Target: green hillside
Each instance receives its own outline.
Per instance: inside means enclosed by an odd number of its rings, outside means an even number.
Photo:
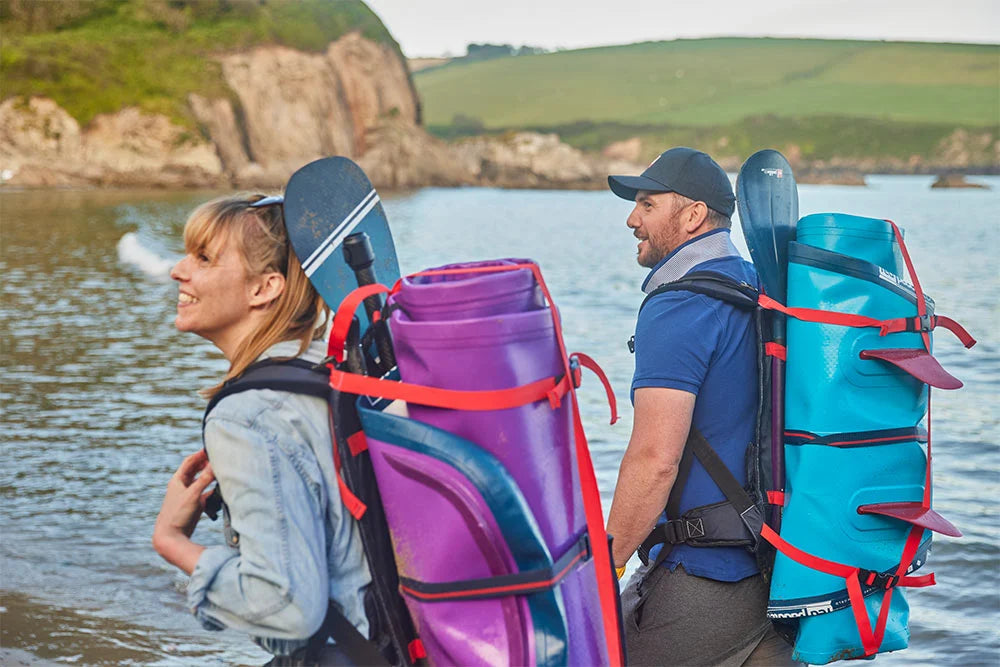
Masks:
[[[608,141],[633,136],[741,141],[751,127],[799,129],[822,145],[842,131],[856,136],[858,150],[889,132],[902,129],[905,148],[895,139],[886,149],[924,148],[959,127],[996,132],[1000,119],[1000,45],[974,45],[751,38],[727,38],[634,44],[449,65],[416,73],[415,82],[422,99],[424,119],[430,129],[444,136],[461,135],[464,128],[554,130],[582,148],[595,148]]]
[[[278,0],[79,0],[0,0],[0,67],[3,75],[2,98],[21,95],[43,95],[54,99],[83,125],[96,115],[132,105],[153,113],[163,113],[182,124],[195,127],[187,108],[187,93],[195,92],[214,97],[231,95],[212,56],[259,45],[278,44],[309,51],[322,51],[332,41],[351,30],[358,30],[367,38],[399,48],[377,16],[361,0]]]

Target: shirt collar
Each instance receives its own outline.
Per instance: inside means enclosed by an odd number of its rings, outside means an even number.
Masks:
[[[256,361],[260,361],[269,358],[291,358],[300,356],[299,351],[300,342],[296,340],[290,341],[281,341],[268,348]],[[326,347],[323,341],[314,340],[300,357],[310,362],[319,363],[324,359]]]
[[[741,257],[732,242],[729,229],[719,228],[693,238],[680,245],[653,267],[642,284],[642,291],[648,294],[663,284],[680,279],[694,267],[708,260],[732,256]]]

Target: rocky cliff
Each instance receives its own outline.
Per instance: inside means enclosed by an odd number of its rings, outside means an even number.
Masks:
[[[283,185],[294,169],[321,156],[335,154],[358,158],[371,148],[369,134],[389,119],[419,133],[419,103],[404,60],[390,47],[350,33],[331,43],[324,54],[305,53],[284,47],[264,47],[219,58],[224,78],[232,93],[230,98],[209,99],[193,94],[187,100],[200,128],[200,135],[171,122],[168,118],[127,108],[112,114],[100,114],[84,128],[53,101],[43,98],[9,98],[0,105],[0,182],[9,185],[35,186],[90,185],[185,187],[277,187]]]
[[[191,131],[161,116],[130,108],[98,116],[84,127],[53,101],[42,97],[6,99],[0,106],[0,185],[32,187],[61,186],[134,186],[280,189],[297,168],[324,155],[344,155],[358,160],[377,187],[390,188],[479,184],[502,187],[603,188],[608,171],[639,172],[642,167],[620,160],[624,156],[590,157],[560,142],[556,135],[520,133],[494,138],[477,138],[450,145],[432,137],[420,126],[420,106],[406,63],[394,48],[349,33],[329,45],[324,53],[308,53],[281,46],[262,47],[218,58],[230,96],[211,98],[189,93],[187,103],[200,131]]]

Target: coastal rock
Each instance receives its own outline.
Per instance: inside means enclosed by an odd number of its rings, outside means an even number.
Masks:
[[[102,169],[102,184],[125,185],[150,185],[162,187],[184,187],[217,185],[222,175],[222,165],[214,147],[196,135],[172,123],[164,115],[144,113],[135,108],[127,108],[114,114],[101,114],[93,120],[84,133],[82,157],[87,164]]]
[[[936,152],[936,161],[959,168],[982,167],[995,172],[1000,166],[1000,141],[996,140],[992,132],[986,131],[977,133],[964,129],[957,129],[938,144]]]
[[[58,157],[72,154],[79,150],[81,141],[79,123],[50,98],[34,97],[26,100],[22,98],[9,98],[0,105],[0,156],[7,157],[19,153],[31,152],[40,157]]]
[[[476,137],[461,142],[455,146],[456,155],[466,169],[482,184],[499,187],[542,188],[597,188],[603,175],[596,161],[587,157],[580,151],[561,142],[557,134],[543,134],[527,132],[519,132],[499,137]]]
[[[963,188],[988,189],[987,185],[979,183],[968,182],[963,174],[944,174],[939,176],[931,186],[931,188]]]
[[[603,149],[602,154],[606,158],[631,162],[639,162],[642,152],[642,140],[638,137],[633,137],[625,140],[613,142],[609,144]]]
[[[246,139],[231,102],[227,99],[210,100],[196,94],[190,94],[188,101],[194,115],[213,141],[224,168],[231,172],[238,172],[248,166],[251,161],[246,149]]]
[[[67,186],[86,184],[86,179],[76,173],[75,169],[66,167],[66,162],[79,154],[81,149],[81,136],[79,123],[52,100],[39,97],[26,98],[9,98],[0,105],[0,183],[19,185]]]
[[[358,161],[376,188],[405,189],[427,186],[437,186],[448,187],[474,184],[475,178],[461,163],[452,147],[426,133],[422,128],[400,118],[384,118],[369,130],[366,141],[371,147]]]
[[[301,165],[325,155],[342,155],[354,158],[366,152],[368,130],[384,116],[398,117],[415,125],[418,117],[418,104],[403,59],[389,47],[372,42],[355,33],[350,33],[330,44],[325,54],[306,53],[283,47],[261,47],[246,53],[225,56],[220,59],[224,78],[238,99],[242,117],[224,100],[193,100],[192,108],[216,145],[225,166],[238,183],[266,181],[273,185],[280,185]]]
[[[117,113],[100,115],[84,130],[55,102],[46,98],[34,97],[27,100],[12,98],[0,105],[0,174],[5,184],[35,186],[134,185],[171,187],[215,186],[219,184],[222,170],[214,147],[161,115],[147,114],[131,107]]]

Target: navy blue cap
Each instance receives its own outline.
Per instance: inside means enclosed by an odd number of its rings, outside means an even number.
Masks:
[[[710,208],[728,217],[732,217],[735,207],[735,197],[728,177],[722,168],[706,153],[685,147],[676,147],[663,152],[640,176],[608,175],[609,188],[620,198],[634,201],[638,191],[643,190],[657,193],[664,192],[674,192],[696,201],[702,201]]]

